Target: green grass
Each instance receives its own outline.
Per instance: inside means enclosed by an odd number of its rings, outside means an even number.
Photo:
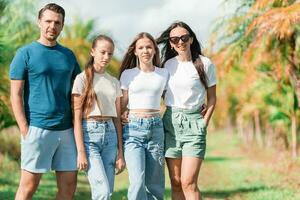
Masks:
[[[292,165],[284,165],[283,162],[270,159],[272,156],[266,156],[256,149],[256,146],[251,147],[248,151],[243,150],[239,145],[239,140],[235,137],[225,134],[215,133],[208,136],[208,150],[206,159],[201,169],[199,180],[199,186],[204,198],[209,200],[218,199],[226,199],[239,200],[243,199],[250,200],[295,200],[300,199],[300,193],[299,189],[300,183],[300,177],[299,173],[300,165],[299,161]],[[13,199],[18,183],[20,171],[18,162],[14,161],[5,155],[0,158],[0,200],[8,200]],[[48,173],[43,176],[40,186],[33,199],[39,200],[54,199],[56,191],[55,177],[54,173]],[[126,171],[116,177],[115,186],[115,191],[112,198],[114,200],[126,200],[126,196],[128,185],[127,173]],[[81,200],[90,199],[90,189],[86,178],[83,173],[79,173],[78,180],[78,185],[75,200]],[[170,200],[170,186],[166,171],[166,184],[165,199]]]

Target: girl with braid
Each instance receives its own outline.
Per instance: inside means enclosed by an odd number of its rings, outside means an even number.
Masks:
[[[119,173],[125,168],[125,162],[123,157],[122,142],[122,129],[120,119],[120,98],[122,94],[120,87],[119,81],[105,71],[113,55],[114,45],[112,39],[104,35],[100,35],[93,41],[90,53],[91,57],[85,67],[85,70],[76,77],[73,87],[72,94],[74,117],[74,128],[75,138],[78,154],[77,166],[79,170],[86,170],[91,189],[92,197],[93,200],[109,200],[113,191],[115,170]]]

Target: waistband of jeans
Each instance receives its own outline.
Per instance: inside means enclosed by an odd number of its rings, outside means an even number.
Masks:
[[[113,123],[112,119],[111,118],[109,119],[99,119],[89,118],[87,119],[85,118],[81,121],[84,123],[92,122],[103,123]]]
[[[160,120],[161,118],[160,114],[156,114],[151,116],[142,116],[133,114],[129,114],[128,117],[129,120],[132,121],[138,121],[142,119],[144,121],[149,121]]]
[[[167,106],[166,112],[167,111],[175,113],[182,112],[180,113],[191,114],[199,114],[201,109],[202,109],[202,106],[196,108],[190,109],[182,108]]]

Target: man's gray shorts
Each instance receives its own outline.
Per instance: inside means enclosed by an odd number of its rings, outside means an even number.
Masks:
[[[25,137],[21,136],[21,168],[24,170],[35,173],[43,173],[47,172],[51,170],[60,171],[77,171],[77,154],[74,136],[73,128],[61,131],[46,130],[36,127],[30,126],[27,134]]]

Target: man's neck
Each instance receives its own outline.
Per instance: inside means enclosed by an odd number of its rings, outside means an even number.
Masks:
[[[47,40],[43,38],[39,38],[37,41],[42,44],[46,46],[47,46],[51,47],[56,45],[57,43],[57,41],[56,40],[52,41]]]

